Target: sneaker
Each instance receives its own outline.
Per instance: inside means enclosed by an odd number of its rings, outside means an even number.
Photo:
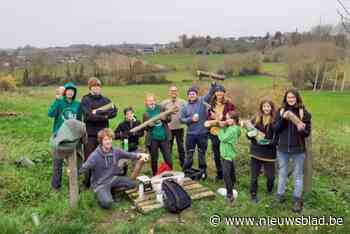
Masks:
[[[227,197],[228,204],[230,207],[234,207],[235,203],[235,199],[233,195],[232,197],[228,198]]]
[[[251,198],[251,202],[254,203],[258,203],[258,200],[256,195],[252,195]]]
[[[206,173],[202,173],[201,178],[202,180],[206,180],[207,178],[207,174]]]
[[[303,209],[303,203],[302,199],[298,198],[300,199],[296,199],[294,203],[294,205],[292,211],[296,213],[300,213]]]
[[[285,202],[285,198],[284,195],[280,194],[277,194],[276,197],[276,201],[279,203],[284,203]]]

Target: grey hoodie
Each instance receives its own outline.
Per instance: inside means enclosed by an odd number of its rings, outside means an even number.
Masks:
[[[189,102],[182,108],[181,113],[181,119],[180,117],[181,122],[187,125],[188,126],[187,133],[187,134],[192,135],[204,134],[208,133],[208,129],[204,126],[204,123],[207,119],[208,107],[203,103],[205,102],[209,102],[211,98],[214,94],[216,85],[212,84],[209,89],[207,94],[205,96],[201,96],[194,102]],[[196,113],[197,113],[199,117],[199,121],[197,122],[192,122],[192,116]]]
[[[116,149],[112,148],[110,152],[106,154],[101,151],[100,145],[89,157],[87,161],[84,163],[79,171],[79,175],[91,169],[91,185],[95,192],[99,185],[103,185],[109,183],[113,177],[118,175],[119,171],[118,163],[120,159],[125,159],[138,160],[138,153],[131,153],[120,149]]]

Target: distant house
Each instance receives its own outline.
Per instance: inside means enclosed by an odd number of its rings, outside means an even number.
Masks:
[[[156,53],[156,51],[154,47],[144,47],[142,53],[145,54],[152,54]]]

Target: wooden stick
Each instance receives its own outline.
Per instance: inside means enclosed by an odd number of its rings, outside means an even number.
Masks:
[[[107,104],[96,109],[94,110],[97,111],[105,111],[111,109],[112,109],[116,106],[111,102]]]
[[[174,107],[159,114],[160,115],[155,116],[141,124],[137,126],[130,130],[131,133],[133,133],[141,130],[145,128],[151,124],[159,120],[160,119],[165,117],[174,112],[179,110],[180,109],[176,106],[174,106]]]
[[[204,126],[207,128],[213,127],[214,126],[218,126],[219,122],[218,120],[208,120],[204,122]]]
[[[69,157],[68,158],[68,166],[70,171],[69,178],[69,185],[70,203],[70,207],[73,208],[77,207],[79,199],[79,192],[78,181],[77,162],[77,154],[75,150],[74,149],[73,155]]]
[[[138,160],[131,175],[131,179],[135,180],[139,175],[145,163],[145,161],[143,160]]]
[[[286,114],[286,118],[292,122],[295,126],[297,126],[302,123],[303,123],[302,120],[299,119],[293,112],[289,111],[287,111]]]

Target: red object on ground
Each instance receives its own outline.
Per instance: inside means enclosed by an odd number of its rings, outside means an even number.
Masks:
[[[161,163],[159,167],[156,175],[158,175],[166,171],[171,171],[172,169],[167,163],[163,162],[164,163]]]

